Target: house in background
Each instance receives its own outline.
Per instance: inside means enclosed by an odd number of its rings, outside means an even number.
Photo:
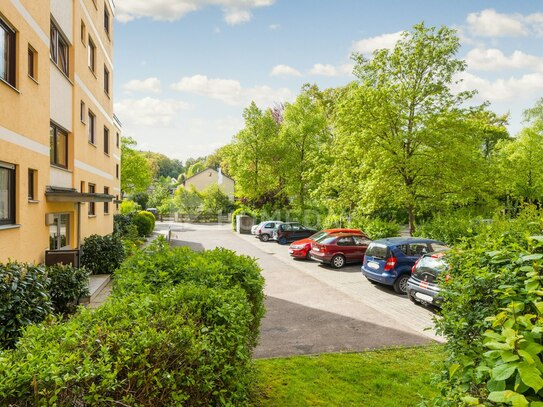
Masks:
[[[79,248],[84,238],[92,234],[105,235],[113,231],[113,215],[117,209],[113,199],[120,194],[120,122],[113,116],[113,29],[114,5],[112,0],[3,0],[0,13],[0,263],[9,259],[28,262],[43,262],[46,258],[46,251],[56,252]]]
[[[204,191],[209,186],[216,183],[226,195],[234,202],[234,185],[235,183],[233,179],[223,174],[222,173],[220,168],[216,170],[210,167],[186,179],[184,183],[185,188],[190,188],[191,184],[199,192]]]

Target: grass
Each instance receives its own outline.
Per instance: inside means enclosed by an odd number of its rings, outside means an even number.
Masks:
[[[261,359],[256,361],[258,383],[253,406],[363,406],[367,407],[406,406],[416,406],[422,400],[431,400],[438,393],[431,383],[432,375],[439,369],[435,365],[443,360],[443,351],[440,345],[431,345],[422,347],[379,350],[360,353],[326,354],[272,359]]]

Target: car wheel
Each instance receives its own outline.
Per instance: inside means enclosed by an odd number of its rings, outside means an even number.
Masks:
[[[403,274],[397,278],[393,285],[394,290],[398,293],[405,294],[407,291],[407,282],[409,278],[408,274]]]
[[[264,242],[265,242],[269,241],[270,237],[268,234],[264,234],[260,235],[260,240]]]
[[[336,255],[332,257],[331,262],[331,266],[337,269],[342,268],[345,264],[345,257],[341,255]]]
[[[287,241],[286,237],[283,236],[279,238],[278,243],[282,245],[284,245],[288,242]]]

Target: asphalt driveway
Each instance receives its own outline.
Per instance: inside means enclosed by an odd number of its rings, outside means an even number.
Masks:
[[[196,250],[224,247],[257,259],[266,282],[265,287],[267,313],[262,322],[260,343],[255,350],[254,356],[258,358],[345,351],[356,351],[395,346],[414,346],[442,340],[432,332],[432,311],[411,303],[406,297],[394,293],[392,289],[371,284],[360,274],[360,265],[348,266],[338,271],[311,261],[297,261],[290,258],[287,247],[273,242],[263,243],[249,235],[239,235],[233,232],[229,225],[206,225],[157,223],[157,229],[172,229],[172,246],[189,246]]]

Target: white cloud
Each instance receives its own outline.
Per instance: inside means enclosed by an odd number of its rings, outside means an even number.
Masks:
[[[509,57],[503,54],[501,50],[493,48],[489,49],[481,48],[474,48],[468,52],[465,58],[469,69],[473,69],[489,71],[507,69],[528,69],[543,70],[543,58],[525,53],[517,50],[512,53]]]
[[[116,18],[122,22],[127,22],[135,19],[148,17],[160,21],[173,21],[181,19],[187,14],[201,9],[207,6],[220,6],[223,11],[225,20],[228,24],[233,25],[250,21],[252,16],[249,10],[253,8],[269,6],[273,4],[275,0],[116,0]]]
[[[313,65],[313,67],[309,70],[309,74],[313,75],[326,76],[332,77],[335,76],[348,76],[352,75],[352,70],[353,72],[354,65],[349,63],[340,65],[322,64],[318,63]]]
[[[161,81],[155,77],[151,77],[143,80],[132,80],[123,85],[122,89],[127,92],[135,92],[156,93],[160,93]]]
[[[140,99],[124,99],[114,104],[114,112],[127,127],[134,126],[148,126],[171,127],[175,117],[179,111],[187,109],[190,106],[185,102],[168,99],[164,100],[148,97]]]
[[[357,52],[370,54],[374,51],[378,49],[387,48],[393,48],[397,41],[401,38],[402,32],[384,34],[382,35],[364,39],[357,41],[353,44],[353,51]]]
[[[280,28],[280,25],[278,24],[271,24],[267,27],[271,30],[276,30]]]
[[[486,9],[478,13],[470,13],[467,17],[468,28],[474,35],[484,37],[521,37],[533,34],[539,36],[543,36],[543,13],[536,13],[529,15],[523,15],[518,13],[510,14],[499,13],[492,9]]]
[[[274,89],[268,86],[258,86],[250,88],[243,88],[240,82],[236,80],[215,78],[209,78],[204,75],[195,75],[191,77],[185,77],[171,86],[174,90],[196,94],[204,96],[221,101],[226,104],[234,106],[237,105],[246,105],[252,100],[259,105],[269,106],[275,102],[289,101],[293,99],[293,93],[287,88]]]
[[[285,65],[281,64],[274,67],[271,72],[270,75],[275,76],[302,76],[301,72],[292,67]]]
[[[460,77],[464,80],[455,87],[457,91],[470,90],[476,89],[478,92],[477,98],[481,100],[488,100],[491,102],[513,102],[518,103],[524,100],[528,100],[534,96],[543,92],[543,73],[539,72],[535,73],[526,74],[519,77],[512,77],[505,79],[490,80],[482,78],[468,72],[464,72]]]

